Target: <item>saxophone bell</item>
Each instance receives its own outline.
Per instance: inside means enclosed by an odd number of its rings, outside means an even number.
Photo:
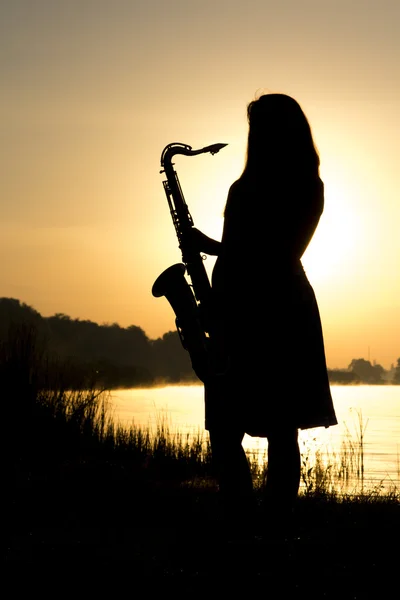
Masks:
[[[152,287],[152,296],[159,297],[165,296],[172,308],[176,316],[175,323],[183,348],[188,351],[191,359],[193,369],[200,380],[204,381],[206,377],[206,367],[208,363],[208,339],[205,334],[200,315],[200,310],[195,299],[192,289],[185,277],[186,266],[182,263],[178,263],[169,267],[162,272],[155,281]]]

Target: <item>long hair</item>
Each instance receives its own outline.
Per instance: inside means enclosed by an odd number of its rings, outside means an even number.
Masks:
[[[314,143],[310,125],[302,109],[296,100],[286,94],[272,93],[263,95],[248,104],[247,113],[249,127],[246,162],[242,176],[246,174],[265,176],[276,173],[294,173],[318,177],[320,161],[318,152]]]

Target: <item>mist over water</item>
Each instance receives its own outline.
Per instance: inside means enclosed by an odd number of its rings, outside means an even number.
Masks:
[[[352,462],[360,477],[363,468],[363,484],[366,489],[389,489],[400,485],[400,386],[334,385],[331,388],[339,424],[328,429],[318,428],[300,431],[299,440],[303,464],[308,468],[315,467],[315,455],[318,454],[325,465],[333,463],[338,464],[353,451]],[[186,436],[202,436],[204,440],[208,440],[208,433],[204,428],[204,391],[202,385],[168,386],[159,388],[115,390],[111,396],[115,420],[126,426],[133,425],[147,427],[154,431],[161,422],[166,424],[171,434],[182,434]],[[260,461],[266,460],[267,440],[260,438],[252,438],[246,435],[243,442],[245,449],[258,456]],[[343,491],[351,492],[361,483],[350,478],[345,484],[343,480]],[[272,389],[267,395],[275,394]]]

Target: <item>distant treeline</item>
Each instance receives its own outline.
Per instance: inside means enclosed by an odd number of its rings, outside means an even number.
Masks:
[[[329,378],[331,383],[342,384],[373,384],[377,385],[392,384],[400,384],[400,358],[397,359],[397,366],[393,365],[390,370],[386,370],[379,364],[371,362],[362,358],[352,360],[347,369],[328,369]]]
[[[35,352],[41,354],[51,377],[51,371],[59,371],[61,366],[69,385],[97,385],[107,389],[122,387],[152,386],[162,383],[170,384],[199,382],[192,369],[189,354],[183,349],[177,331],[165,333],[162,338],[150,339],[140,327],[132,325],[126,328],[121,327],[116,323],[100,325],[88,320],[72,319],[61,312],[50,317],[42,317],[35,309],[13,298],[0,298],[0,344],[10,344],[28,328],[35,333]],[[381,366],[361,358],[352,360],[348,368],[329,370],[330,382],[340,384],[355,384],[359,383],[378,384],[400,384],[400,358],[389,372]]]

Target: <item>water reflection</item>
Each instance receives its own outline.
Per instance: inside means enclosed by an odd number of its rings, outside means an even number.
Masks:
[[[385,490],[400,486],[399,442],[400,438],[400,386],[331,386],[339,425],[328,429],[319,428],[301,431],[299,436],[304,472],[310,472],[310,482],[303,481],[302,486],[318,484],[318,477],[331,477],[331,487],[347,493],[356,493],[362,489],[374,490],[381,487]],[[117,390],[112,395],[115,418],[125,425],[135,424],[155,431],[162,420],[172,435],[183,434],[189,438],[201,436],[206,442],[208,435],[204,428],[204,394],[202,385],[187,386],[169,386],[162,388]],[[252,437],[246,435],[244,439],[244,447],[261,463],[266,461],[267,440]]]

